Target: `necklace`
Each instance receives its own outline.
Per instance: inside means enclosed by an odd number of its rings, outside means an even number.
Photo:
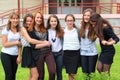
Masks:
[[[57,31],[51,30],[50,31],[51,37],[51,41],[54,43],[56,40],[56,34],[55,36],[56,32]]]
[[[51,39],[53,43],[56,41],[56,38],[52,39],[54,38]]]

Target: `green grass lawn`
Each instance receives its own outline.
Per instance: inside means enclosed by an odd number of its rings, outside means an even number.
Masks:
[[[120,80],[120,45],[115,45],[116,51],[116,53],[114,59],[114,63],[112,65],[111,70],[111,74],[110,78],[107,78],[109,77],[104,74],[100,74],[102,75],[98,74],[97,70],[95,74],[91,75],[91,77],[94,77],[90,80]],[[17,71],[17,76],[16,77],[17,79],[15,80],[28,80],[29,74],[29,69],[27,68],[22,68],[20,64]],[[85,80],[84,76],[81,71],[81,67],[80,69],[79,67],[78,72],[76,76],[76,80]],[[4,73],[3,68],[0,60],[0,80],[4,80]],[[64,67],[63,69],[63,80],[68,80],[68,75],[66,73]],[[45,69],[45,80],[48,80],[48,76],[47,69]],[[99,51],[100,51],[99,45],[98,47]],[[105,79],[102,79],[103,78]]]

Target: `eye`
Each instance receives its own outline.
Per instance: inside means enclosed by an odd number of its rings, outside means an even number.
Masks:
[[[73,22],[75,20],[66,20],[66,22]]]

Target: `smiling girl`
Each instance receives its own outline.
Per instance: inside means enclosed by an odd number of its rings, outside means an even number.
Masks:
[[[16,73],[18,65],[20,62],[21,45],[21,42],[18,40],[20,40],[19,25],[19,15],[17,13],[13,12],[10,16],[8,22],[7,27],[5,27],[2,31],[2,47],[3,45],[1,53],[1,59],[4,71],[5,71],[5,80],[16,80]]]
[[[64,32],[63,31],[60,25],[60,23],[58,17],[55,15],[51,15],[48,19],[47,23],[48,35],[48,39],[52,45],[52,53],[53,53],[56,65],[57,80],[62,80],[62,69],[63,61],[63,57],[62,54],[63,56],[62,52],[63,54],[62,46],[62,40]]]

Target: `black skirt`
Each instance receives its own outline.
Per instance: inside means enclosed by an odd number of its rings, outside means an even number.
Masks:
[[[115,54],[115,50],[111,50],[107,51],[102,51],[99,57],[99,61],[100,61],[104,64],[108,64],[109,65],[113,63],[114,56]]]
[[[31,47],[24,47],[22,53],[22,62],[21,66],[24,67],[26,67],[31,68],[36,66],[35,63],[32,53],[32,51]]]
[[[66,71],[66,73],[68,73],[71,74],[69,73],[76,74],[77,73],[78,65],[79,64],[80,52],[79,50],[65,50],[63,56],[63,63],[65,67]]]

